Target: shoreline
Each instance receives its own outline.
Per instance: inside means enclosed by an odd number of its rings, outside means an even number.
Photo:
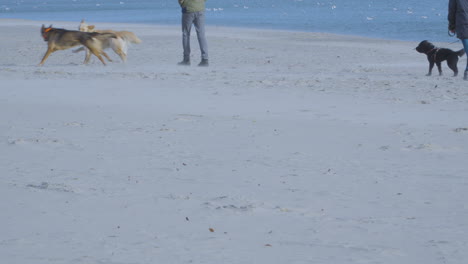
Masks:
[[[317,34],[355,38],[370,39],[386,41],[392,41],[411,42],[418,43],[421,41],[415,40],[400,39],[386,38],[367,36],[348,34],[342,34],[326,32],[314,31],[306,31],[286,29],[276,29],[256,27],[245,27],[223,26],[218,25],[206,24],[207,29],[214,28],[223,28],[236,30],[276,32],[292,33]],[[179,28],[181,26],[177,24],[161,24],[139,23],[115,22],[89,22],[91,23],[105,25],[117,25],[123,27],[126,25],[133,27],[168,27],[170,28],[175,27]],[[25,25],[35,25],[32,23],[39,23],[52,24],[57,23],[68,24],[75,23],[74,21],[52,20],[48,20],[47,22],[40,20],[19,19],[15,18],[0,18],[0,21],[22,22]],[[451,41],[433,41],[433,43],[451,43]],[[70,28],[69,28],[69,30],[75,30]],[[457,39],[455,36],[453,39]]]

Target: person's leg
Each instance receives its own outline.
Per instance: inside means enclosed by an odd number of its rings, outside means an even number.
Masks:
[[[202,12],[197,12],[194,21],[195,28],[197,33],[197,36],[200,48],[202,61],[208,61],[208,47],[206,38],[205,33],[205,14],[202,10]]]
[[[467,63],[464,74],[464,79],[467,80],[468,80],[468,39],[461,39],[462,43],[463,44],[466,55],[464,56],[467,56]]]
[[[183,54],[183,59],[182,64],[189,64],[190,60],[190,55],[191,51],[190,44],[190,40],[191,28],[193,23],[194,17],[193,13],[183,13],[182,16],[182,23],[181,21],[182,27],[182,34]]]

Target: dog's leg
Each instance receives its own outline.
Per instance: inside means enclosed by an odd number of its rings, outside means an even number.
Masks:
[[[117,53],[119,55],[123,62],[127,62],[127,55],[125,54],[126,53],[121,50],[123,49],[120,49],[116,47],[117,48],[114,48],[115,53]]]
[[[457,65],[458,61],[458,57],[453,56],[455,57],[451,58],[450,57],[447,61],[447,64],[449,68],[453,70],[454,74],[453,76],[456,77],[458,74],[458,69]]]
[[[118,39],[112,39],[110,43],[112,45],[110,45],[114,52],[121,58],[122,62],[124,62],[125,63],[127,58],[126,53],[126,46],[127,48],[126,42],[125,40],[121,38],[116,38]]]
[[[89,56],[89,57],[86,58],[85,62],[86,64],[89,60],[89,58],[91,53],[97,57],[105,66],[106,64],[104,60],[101,55],[103,53],[102,44],[100,41],[94,38],[90,39],[92,40],[87,41],[85,45],[88,49],[90,53]]]
[[[106,52],[102,51],[103,56],[106,57],[109,62],[112,62],[112,60],[108,55]]]
[[[434,62],[430,61],[429,64],[429,71],[427,75],[425,76],[431,76],[432,74],[432,70],[434,66]]]
[[[104,65],[105,67],[106,65],[106,64],[104,60],[100,54],[95,54],[98,58]]]
[[[86,55],[85,57],[84,64],[88,64],[91,56],[91,53],[89,49],[87,47],[86,51]]]
[[[439,72],[439,76],[442,76],[443,75],[442,71],[441,62],[436,62],[437,67]]]
[[[39,64],[38,66],[42,66],[47,59],[50,55],[52,53],[55,51],[53,48],[48,48],[43,58]]]
[[[100,53],[104,52],[101,50],[94,49],[90,49],[91,53],[97,57],[105,66],[106,64]]]

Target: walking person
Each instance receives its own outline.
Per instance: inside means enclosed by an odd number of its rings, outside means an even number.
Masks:
[[[208,57],[208,47],[205,35],[205,4],[206,0],[178,0],[179,3],[182,9],[182,29],[183,59],[178,65],[190,65],[190,55],[191,51],[190,46],[190,36],[192,25],[192,23],[195,27],[196,31],[199,45],[201,53],[201,61],[197,66],[209,66]]]
[[[468,0],[449,0],[448,16],[449,26],[449,31],[456,34],[458,38],[462,41],[465,51],[468,54]],[[464,80],[468,80],[468,55],[467,57],[467,65],[465,69],[464,76]]]

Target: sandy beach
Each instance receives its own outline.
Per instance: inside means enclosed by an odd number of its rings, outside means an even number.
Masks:
[[[40,27],[49,21],[0,20],[0,198],[0,254],[3,264],[94,264],[199,263],[210,264],[271,263],[286,264],[390,263],[459,264],[468,262],[468,82],[456,76],[443,64],[444,75],[427,77],[428,63],[425,56],[414,51],[418,43],[326,34],[215,27],[207,26],[210,68],[196,67],[200,57],[196,37],[192,34],[192,67],[176,66],[182,58],[181,32],[178,26],[95,23],[97,28],[133,31],[143,42],[129,48],[127,63],[122,63],[112,50],[106,51],[115,60],[104,67],[94,56],[89,65],[83,65],[84,53],[74,53],[70,50],[54,52],[42,67],[37,66],[47,48],[40,35]],[[57,27],[77,30],[78,22],[52,23]],[[462,49],[461,43],[434,43],[441,48]],[[467,57],[462,57],[458,64],[462,76]]]

